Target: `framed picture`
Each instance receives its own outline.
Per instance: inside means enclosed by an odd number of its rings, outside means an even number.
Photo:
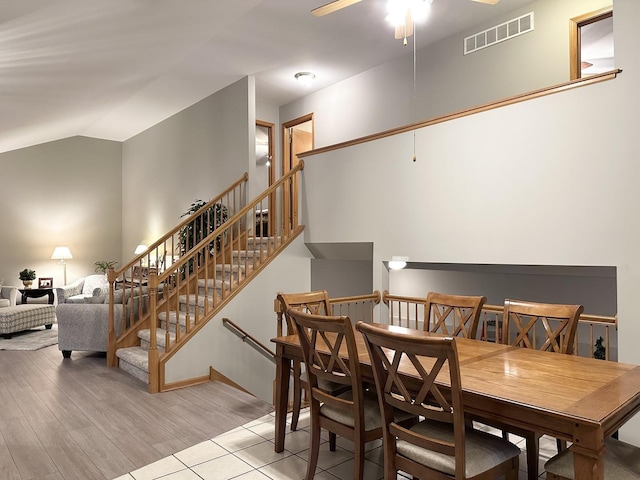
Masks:
[[[51,277],[44,277],[38,279],[38,288],[42,289],[43,288],[52,288],[53,286],[53,278]]]
[[[134,279],[147,279],[149,271],[148,267],[134,266],[133,269],[133,275]]]

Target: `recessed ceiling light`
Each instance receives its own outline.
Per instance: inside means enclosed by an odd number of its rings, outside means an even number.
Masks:
[[[299,72],[295,74],[295,76],[296,80],[305,87],[311,85],[311,84],[315,78],[315,74],[314,74],[310,72]]]

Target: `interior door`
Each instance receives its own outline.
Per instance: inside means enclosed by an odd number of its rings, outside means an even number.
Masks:
[[[282,164],[283,168],[282,174],[285,175],[299,164],[299,159],[297,154],[314,149],[313,132],[313,115],[309,114],[289,122],[283,123],[283,160]],[[287,230],[298,224],[298,181],[295,177],[289,189],[284,191],[284,195],[283,204],[285,208],[285,224],[284,226]]]

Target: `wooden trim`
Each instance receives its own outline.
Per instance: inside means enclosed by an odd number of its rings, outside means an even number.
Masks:
[[[255,396],[255,395],[244,388],[213,368],[214,367],[210,367],[210,372],[209,379],[212,381],[219,381],[233,387],[250,395]]]
[[[488,103],[465,110],[423,121],[414,123],[347,141],[312,150],[298,154],[299,158],[306,158],[311,156],[361,144],[404,133],[486,111],[511,105],[557,93],[579,87],[614,79],[621,73],[622,69],[615,69],[611,71],[551,86]]]
[[[581,44],[580,27],[596,22],[613,15],[613,6],[611,5],[573,18],[569,20],[570,62],[570,79],[575,80],[581,78]]]
[[[201,384],[206,383],[212,380],[210,375],[208,376],[204,376],[198,377],[160,385],[160,392],[165,392],[182,388]]]

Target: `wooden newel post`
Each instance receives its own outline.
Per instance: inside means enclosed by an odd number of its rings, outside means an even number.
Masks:
[[[158,280],[157,269],[150,267],[148,279],[149,291],[150,333],[150,344],[148,354],[148,365],[149,369],[148,380],[148,389],[150,393],[157,393],[159,390],[159,374],[158,370],[159,362],[159,355],[157,345],[156,331],[157,325],[157,308]]]
[[[107,274],[107,277],[109,285],[109,296],[108,319],[108,328],[107,363],[108,367],[117,367],[117,360],[115,352],[116,350],[116,338],[114,320],[115,307],[114,306],[114,294],[116,275],[113,267],[109,267]]]

